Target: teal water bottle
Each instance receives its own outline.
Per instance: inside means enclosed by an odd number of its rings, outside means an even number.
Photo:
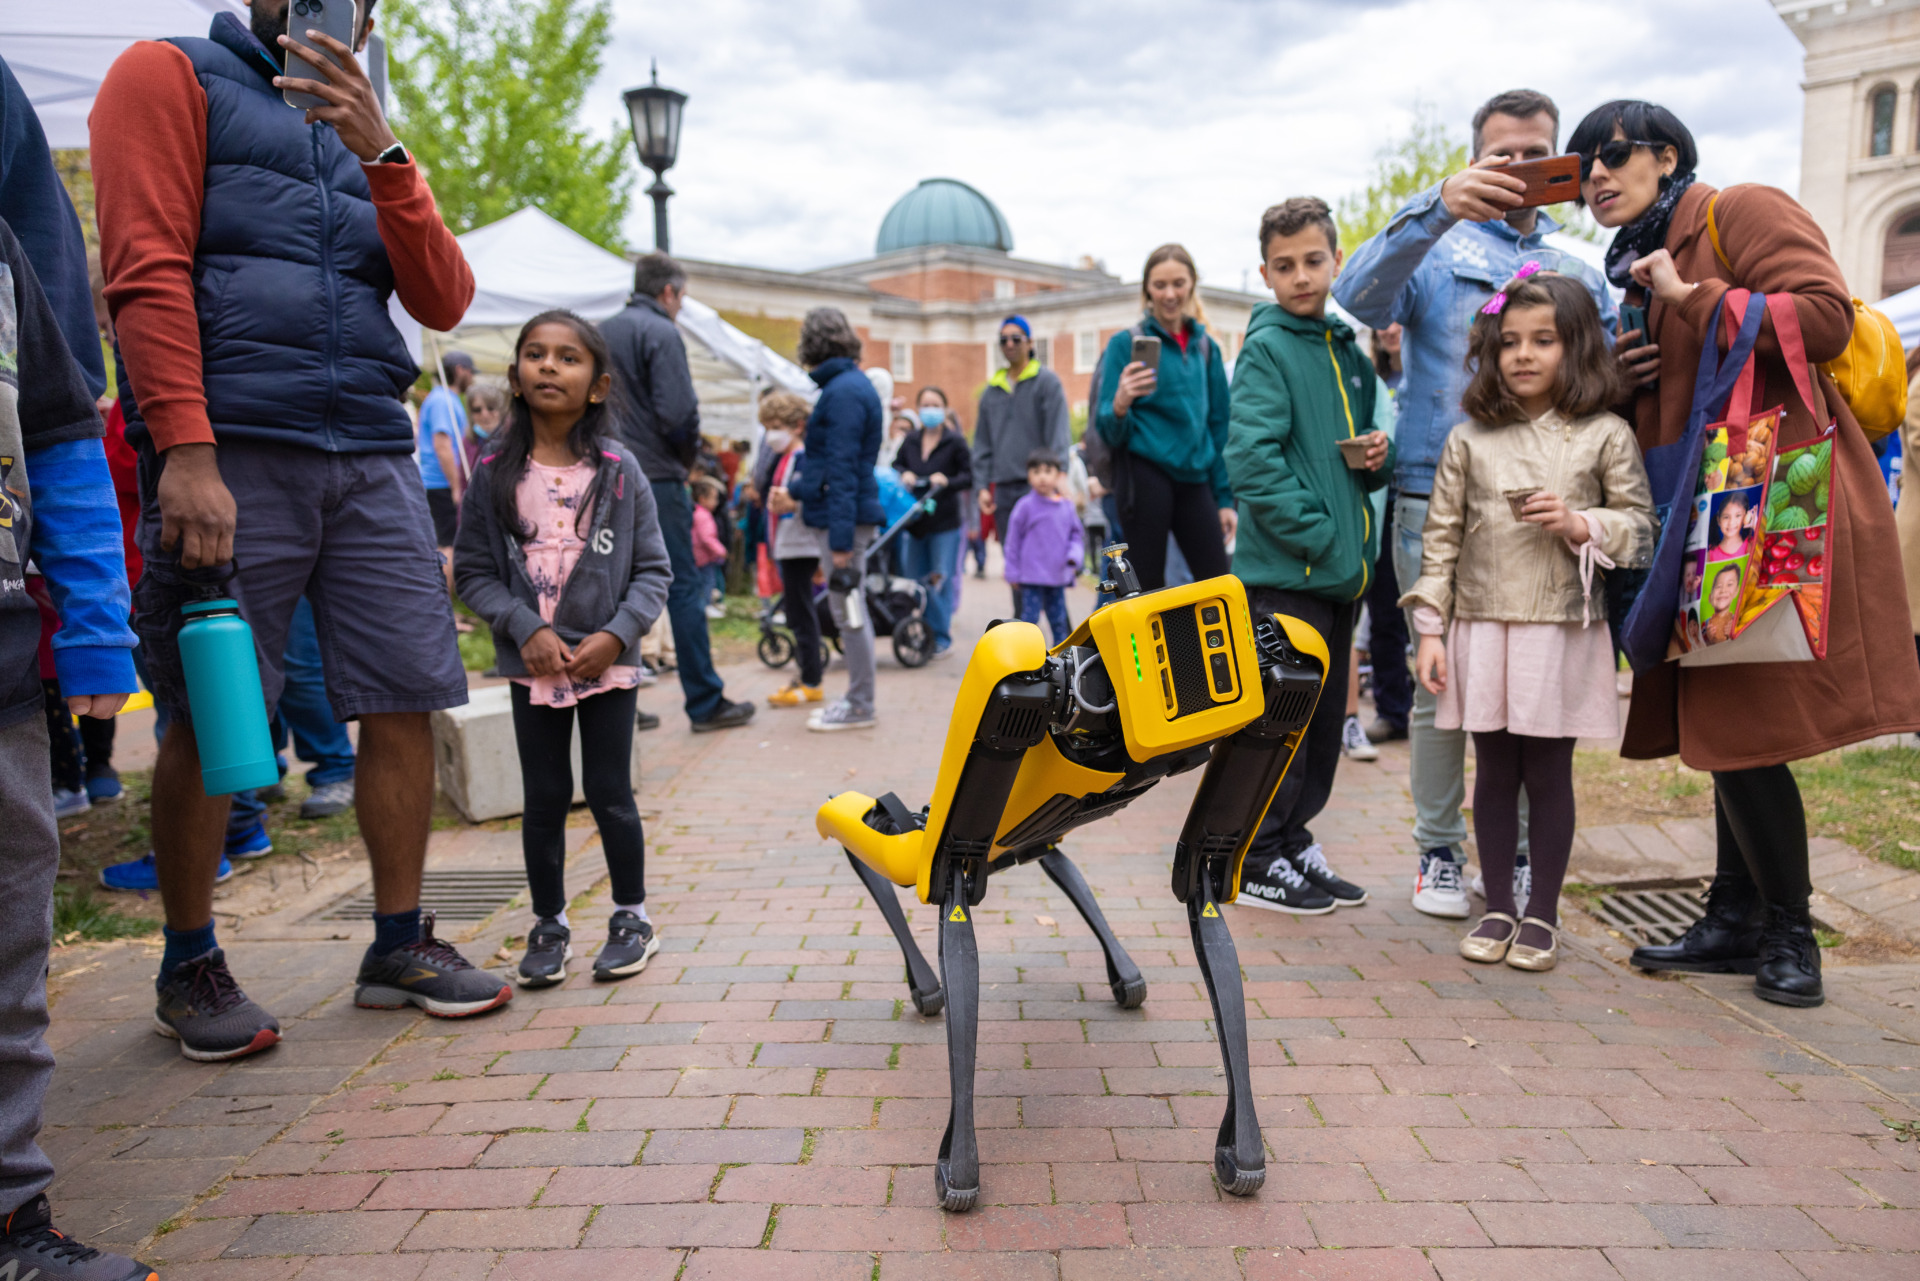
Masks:
[[[279,781],[279,771],[272,746],[252,631],[233,598],[215,597],[183,605],[178,643],[206,794],[212,796],[271,786]]]

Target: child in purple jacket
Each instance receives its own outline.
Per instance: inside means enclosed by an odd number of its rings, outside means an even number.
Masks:
[[[1084,556],[1084,533],[1072,502],[1060,493],[1064,477],[1061,460],[1048,449],[1036,449],[1027,459],[1028,493],[1019,500],[1010,518],[1004,542],[1006,580],[1020,585],[1020,621],[1038,622],[1043,609],[1056,645],[1072,630],[1065,603],[1065,588],[1075,581]]]

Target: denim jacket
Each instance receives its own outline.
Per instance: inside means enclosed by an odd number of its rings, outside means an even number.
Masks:
[[[1529,261],[1583,281],[1593,293],[1610,340],[1617,328],[1617,308],[1600,272],[1583,261],[1543,243],[1543,237],[1560,226],[1542,211],[1531,234],[1524,236],[1502,219],[1483,224],[1458,220],[1446,208],[1437,185],[1408,202],[1384,229],[1352,253],[1333,289],[1335,300],[1362,323],[1379,330],[1397,322],[1404,326],[1402,356],[1405,375],[1398,397],[1396,490],[1412,495],[1427,496],[1448,434],[1463,417],[1459,402],[1470,378],[1464,366],[1472,324],[1489,297]]]

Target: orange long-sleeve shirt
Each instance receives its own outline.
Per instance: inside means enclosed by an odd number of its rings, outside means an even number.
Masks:
[[[136,42],[116,60],[102,84],[89,119],[92,168],[107,298],[124,362],[138,390],[140,409],[157,448],[214,440],[201,379],[202,356],[192,274],[202,208],[207,147],[207,98],[185,53],[168,43]],[[457,242],[439,216],[429,187],[415,163],[364,165],[376,212],[378,231],[393,269],[396,291],[405,309],[425,326],[444,331],[457,325],[475,294],[474,278]]]

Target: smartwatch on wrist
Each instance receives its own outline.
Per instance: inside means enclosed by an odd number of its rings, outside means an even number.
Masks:
[[[375,164],[404,164],[409,162],[411,158],[404,145],[397,141],[379,153],[368,163]]]

